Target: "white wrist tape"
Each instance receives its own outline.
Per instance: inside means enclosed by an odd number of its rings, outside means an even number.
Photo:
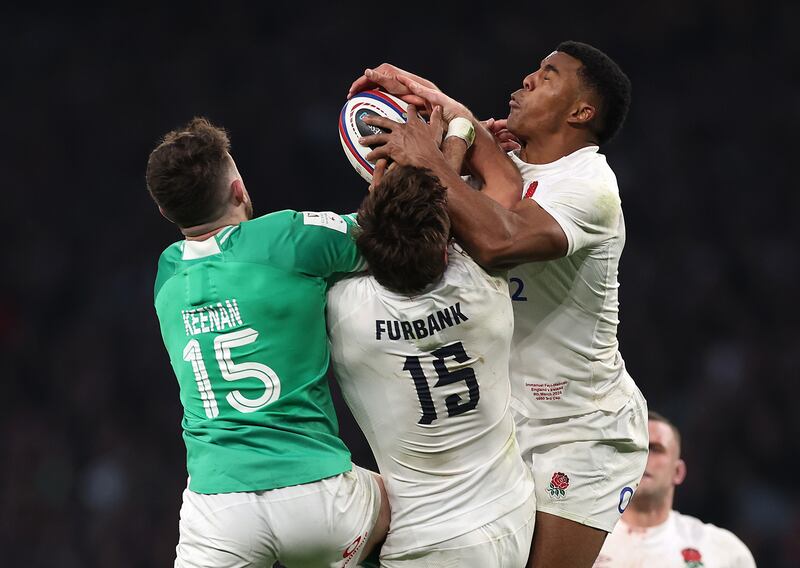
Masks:
[[[470,148],[474,141],[475,137],[475,129],[472,123],[469,119],[462,117],[457,117],[450,121],[445,138],[453,136],[457,137],[465,141],[467,148]]]

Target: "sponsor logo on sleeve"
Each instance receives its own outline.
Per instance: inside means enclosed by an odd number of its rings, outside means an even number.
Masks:
[[[305,225],[326,227],[346,234],[348,230],[347,224],[341,216],[332,212],[302,212],[303,216],[303,221]]]

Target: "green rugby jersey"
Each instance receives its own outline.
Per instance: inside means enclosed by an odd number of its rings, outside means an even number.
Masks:
[[[182,422],[191,490],[202,494],[263,490],[311,482],[351,470],[350,453],[338,436],[338,424],[325,375],[329,362],[325,317],[327,278],[335,273],[359,270],[362,262],[351,234],[354,220],[331,213],[280,211],[227,228],[205,241],[180,241],[167,248],[160,257],[155,287],[155,305],[163,339],[179,384],[184,414]]]

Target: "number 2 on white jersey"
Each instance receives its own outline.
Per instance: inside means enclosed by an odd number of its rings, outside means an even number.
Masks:
[[[240,390],[234,390],[227,394],[226,399],[232,407],[244,413],[254,412],[275,401],[280,396],[280,379],[271,368],[263,364],[255,362],[233,363],[230,348],[240,347],[255,342],[259,333],[250,327],[217,336],[214,341],[214,349],[221,375],[226,381],[234,381],[249,378],[256,378],[262,382],[265,389],[263,394],[255,399],[247,399]],[[191,363],[193,371],[207,417],[214,418],[219,415],[217,400],[210,383],[198,340],[193,338],[187,344],[183,352],[183,360]]]

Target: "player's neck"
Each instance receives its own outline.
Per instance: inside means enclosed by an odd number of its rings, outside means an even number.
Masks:
[[[521,141],[519,156],[522,161],[533,164],[549,164],[580,149],[598,144],[582,137],[577,137],[569,133],[552,133],[554,134],[538,135]]]
[[[241,222],[247,220],[246,215],[244,218],[236,212],[232,212],[219,219],[212,222],[185,228],[181,228],[181,231],[187,240],[202,241],[207,239],[215,235],[227,226],[233,225],[237,225]]]
[[[668,519],[671,508],[671,499],[664,499],[657,501],[653,501],[642,499],[633,501],[623,514],[622,518],[627,525],[633,529],[644,529],[649,528],[663,524]]]

